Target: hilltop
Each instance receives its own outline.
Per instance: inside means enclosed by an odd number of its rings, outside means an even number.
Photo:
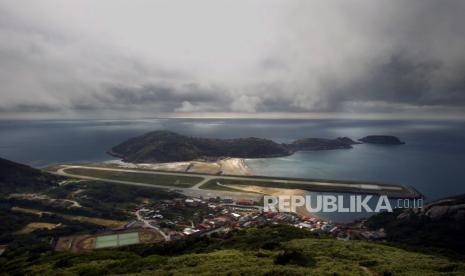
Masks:
[[[266,139],[255,138],[223,139],[200,138],[184,136],[173,132],[165,131],[155,131],[128,140],[112,148],[109,153],[114,156],[123,158],[124,161],[133,162],[158,162],[185,161],[206,158],[232,157],[245,158],[253,157],[260,158],[289,155],[290,151],[285,146]]]
[[[53,175],[31,167],[1,158],[0,159],[0,195],[6,195],[12,193],[31,192],[35,192],[56,186],[61,177]]]
[[[371,135],[363,138],[359,139],[358,140],[364,143],[373,144],[392,145],[401,145],[406,143],[402,141],[398,138],[394,136],[386,135]]]
[[[347,137],[340,137],[335,139],[313,138],[306,138],[297,140],[291,143],[286,145],[286,146],[294,151],[301,151],[308,150],[306,151],[323,150],[344,149],[348,149],[352,148],[352,145],[357,144],[361,144],[360,142],[356,142]]]
[[[245,158],[264,158],[284,156],[290,155],[296,151],[307,150],[351,149],[352,145],[357,143],[346,137],[334,139],[310,138],[298,140],[290,144],[280,144],[271,140],[253,137],[232,139],[220,139],[191,137],[182,135],[168,131],[154,131],[138,137],[132,138],[112,148],[108,153],[116,157],[122,158],[124,161],[138,163],[188,161],[198,159],[217,159],[222,157]]]

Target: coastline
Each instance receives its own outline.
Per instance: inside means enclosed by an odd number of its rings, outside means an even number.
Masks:
[[[226,158],[220,160],[211,162],[203,161],[176,162],[160,163],[131,163],[120,160],[113,160],[105,162],[106,164],[120,168],[133,169],[140,169],[159,170],[177,172],[186,172],[205,173],[221,175],[229,175],[252,176],[254,175],[251,169],[244,158]],[[307,191],[299,189],[292,189],[276,188],[259,186],[228,185],[240,191],[258,193],[264,195],[280,196],[281,195],[295,195],[306,196]],[[320,217],[309,212],[303,207],[298,207],[296,213],[301,216],[305,217],[321,219]]]
[[[298,189],[292,189],[276,188],[260,186],[248,185],[250,186],[240,185],[226,185],[235,189],[244,191],[249,192],[253,192],[271,196],[301,196],[305,197],[309,192],[304,190]],[[305,207],[306,206],[296,207],[296,213],[301,216],[304,217],[321,219],[320,217],[308,211]]]
[[[105,165],[118,168],[133,169],[140,169],[153,170],[177,172],[181,172],[202,173],[216,175],[228,175],[249,176],[253,175],[252,171],[243,158],[226,158],[215,161],[187,161],[177,162],[155,163],[133,163],[120,160],[111,160],[102,163]]]

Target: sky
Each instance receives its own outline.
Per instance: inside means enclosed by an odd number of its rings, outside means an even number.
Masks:
[[[226,117],[308,117],[312,116],[378,118],[465,118],[465,102],[465,1],[395,0],[388,1],[356,0],[315,1],[309,0],[249,0],[245,1],[205,0],[190,1],[124,0],[82,0],[78,1],[46,0],[0,0],[0,118],[148,117],[157,115],[195,117],[221,116]]]

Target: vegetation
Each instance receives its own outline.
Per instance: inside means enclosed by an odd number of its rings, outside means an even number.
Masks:
[[[10,198],[6,201],[12,206],[15,206],[24,208],[29,209],[52,213],[62,217],[69,216],[92,217],[108,219],[113,220],[125,220],[129,218],[129,216],[123,209],[119,208],[112,209],[107,206],[103,204],[98,203],[93,206],[84,206],[84,208],[71,208],[59,205],[50,204],[46,202],[23,199]]]
[[[76,190],[82,190],[81,195],[80,203],[84,206],[90,207],[98,205],[104,205],[109,209],[114,210],[118,208],[125,209],[131,209],[145,199],[157,200],[170,199],[182,196],[180,194],[161,189],[144,187],[139,187],[119,185],[97,181],[87,181],[75,184],[74,187],[67,187],[65,188]]]
[[[112,148],[109,153],[128,162],[161,162],[186,161],[198,159],[228,157],[247,158],[261,158],[291,155],[294,151],[305,150],[350,149],[352,145],[357,143],[346,137],[334,139],[310,138],[298,140],[290,144],[279,144],[270,140],[251,137],[249,138],[227,139],[214,139],[183,136],[179,134],[167,131],[154,131],[141,136],[130,139]]]
[[[341,241],[311,236],[309,232],[291,227],[278,225],[259,229],[253,228],[217,236],[175,241],[151,246],[145,245],[132,246],[117,250],[99,250],[87,253],[59,253],[47,254],[34,258],[2,258],[0,262],[4,273],[11,274],[79,275],[127,274],[134,273],[141,275],[368,275],[457,275],[465,273],[465,265],[462,258],[452,259],[438,254],[415,252],[386,245],[359,241]]]
[[[70,235],[78,233],[87,233],[96,231],[104,228],[100,226],[66,219],[53,214],[45,213],[39,216],[32,214],[13,212],[10,210],[14,206],[11,202],[4,200],[0,200],[0,232],[0,244],[9,244],[9,249],[4,256],[11,257],[25,256],[32,257],[35,253],[40,254],[52,250],[50,242],[55,238],[66,235]],[[62,224],[62,226],[50,230],[38,229],[24,235],[15,234],[20,230],[30,223],[40,223]]]
[[[339,137],[341,138],[334,139],[312,138],[299,139],[286,146],[294,151],[305,150],[322,150],[343,149],[351,149],[353,144],[359,144],[347,137]]]
[[[63,178],[32,168],[28,166],[0,158],[0,195],[7,195],[12,193],[33,192],[44,190],[51,187],[56,186],[59,181],[63,179]]]
[[[141,136],[130,139],[112,148],[109,153],[118,157],[122,157],[124,161],[133,162],[158,162],[185,161],[203,158],[234,157],[246,158],[247,157],[267,157],[288,155],[290,152],[285,146],[266,139],[255,138],[225,139],[216,139],[189,137],[172,132],[166,131],[154,131]]]
[[[361,141],[365,143],[374,144],[396,145],[406,144],[403,142],[398,138],[394,136],[382,135],[370,135],[372,136],[367,136],[363,138],[359,139],[359,141]]]
[[[215,234],[209,237],[191,237],[166,243],[150,245],[141,245],[129,247],[121,250],[128,250],[142,256],[159,255],[173,256],[182,254],[199,253],[205,253],[225,249],[248,250],[276,250],[281,248],[281,243],[296,239],[308,238],[313,237],[318,237],[317,235],[301,229],[284,225],[274,225],[265,227],[244,229],[223,234]]]
[[[391,213],[383,213],[370,217],[366,224],[372,229],[376,229],[383,228],[387,234],[387,239],[390,241],[414,246],[443,248],[461,253],[465,253],[465,240],[463,236],[465,232],[465,195],[461,195],[456,197],[440,200],[427,205],[420,209],[415,211],[411,209],[398,209]]]
[[[193,186],[204,179],[201,177],[191,176],[187,176],[169,175],[152,173],[142,172],[130,172],[114,171],[94,169],[80,168],[70,168],[65,170],[68,174],[87,176],[101,179],[105,180],[105,179],[121,181],[126,181],[142,183],[155,185],[176,187],[183,188],[189,188]]]
[[[81,181],[57,187],[47,191],[47,194],[54,197],[73,199],[79,202],[83,209],[55,208],[48,206],[42,206],[25,201],[24,204],[16,203],[19,206],[27,207],[58,212],[69,215],[94,217],[118,220],[129,220],[133,218],[133,214],[128,212],[146,200],[152,200],[150,201],[178,198],[183,196],[180,194],[161,189],[145,187],[141,187],[121,185],[117,185],[100,181]]]

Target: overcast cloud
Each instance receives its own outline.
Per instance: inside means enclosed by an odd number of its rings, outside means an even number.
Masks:
[[[0,114],[30,113],[77,114],[115,112],[122,114],[137,112],[143,114],[197,112],[276,112],[399,113],[412,114],[460,113],[465,110],[465,17],[465,1],[435,1],[423,0],[401,1],[291,1],[223,1],[219,0],[203,1],[106,0],[92,1],[44,1],[0,0]]]

